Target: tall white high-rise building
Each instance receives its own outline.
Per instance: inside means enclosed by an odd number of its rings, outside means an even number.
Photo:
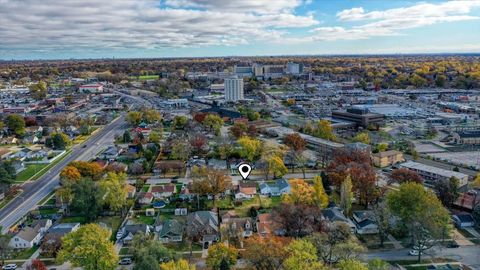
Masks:
[[[226,78],[224,81],[225,101],[231,101],[235,102],[244,99],[244,86],[243,79],[235,76],[236,77]]]

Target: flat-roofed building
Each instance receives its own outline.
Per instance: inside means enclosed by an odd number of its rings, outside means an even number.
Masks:
[[[461,187],[467,185],[469,176],[466,174],[462,173],[431,166],[416,162],[412,161],[410,161],[400,164],[400,167],[406,168],[417,173],[422,177],[424,181],[424,185],[429,187],[433,187],[440,181],[448,181],[452,177],[456,177],[459,181],[459,186]]]
[[[389,166],[405,161],[404,157],[402,152],[395,150],[388,150],[390,151],[386,151],[373,154],[372,157],[374,165],[378,167],[385,167]]]
[[[371,125],[378,126],[376,127],[383,125],[385,116],[382,114],[375,113],[371,113],[367,108],[361,108],[351,107],[344,111],[342,110],[336,110],[332,111],[332,117],[335,121],[335,119],[339,119],[348,121],[356,123],[358,127],[359,126],[366,128]]]
[[[476,145],[480,144],[480,130],[464,130],[462,131],[454,132],[452,136],[455,143],[459,144]]]

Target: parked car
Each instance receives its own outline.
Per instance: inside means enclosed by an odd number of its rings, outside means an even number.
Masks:
[[[449,248],[458,248],[459,246],[457,243],[453,242],[449,244],[446,246]]]
[[[132,264],[132,259],[130,258],[124,258],[120,260],[119,265],[128,265]]]
[[[12,270],[17,269],[17,265],[15,264],[8,264],[2,267],[4,268],[1,269],[8,270]]]
[[[428,247],[424,245],[418,245],[420,246],[416,245],[412,247],[414,250],[421,250],[419,249],[424,250],[428,249]]]
[[[419,250],[413,249],[409,251],[409,255],[412,256],[418,256],[420,252]]]

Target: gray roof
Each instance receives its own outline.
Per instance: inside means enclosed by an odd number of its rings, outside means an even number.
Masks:
[[[29,242],[31,242],[38,234],[39,233],[37,229],[30,227],[26,227],[26,228],[17,233],[16,237],[23,239]]]
[[[177,220],[173,219],[169,220],[167,220],[163,225],[161,230],[159,233],[159,237],[161,237],[169,235],[182,235],[183,231],[183,227],[182,226]]]
[[[49,230],[48,233],[59,234],[63,235],[68,233],[72,231],[77,227],[80,226],[80,223],[62,223],[57,225],[56,225]]]
[[[218,231],[218,219],[217,214],[211,211],[196,211],[198,212],[190,213],[187,217],[187,226],[207,226],[212,228]]]

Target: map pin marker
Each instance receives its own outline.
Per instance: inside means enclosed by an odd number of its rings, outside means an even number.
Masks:
[[[250,174],[252,170],[251,166],[249,164],[245,163],[243,164],[241,164],[238,168],[239,173],[240,173],[243,178],[243,180],[246,180]]]

